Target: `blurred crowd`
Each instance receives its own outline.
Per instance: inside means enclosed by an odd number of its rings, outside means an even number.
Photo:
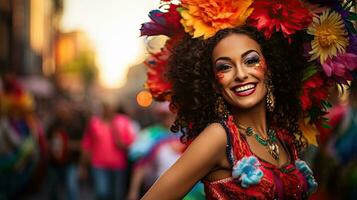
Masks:
[[[55,92],[52,102],[40,102],[17,80],[16,76],[10,74],[1,77],[0,86],[0,200],[33,199],[55,200],[66,199],[70,200],[83,199],[109,200],[120,199],[135,200],[140,198],[163,172],[177,160],[186,147],[180,141],[180,136],[171,132],[170,127],[176,117],[170,112],[168,103],[156,103],[152,105],[152,111],[153,123],[144,127],[115,103],[103,100],[94,107],[75,101],[61,92]],[[332,106],[328,115],[328,129],[320,128],[319,148],[310,147],[303,155],[310,162],[319,184],[318,190],[312,199],[357,199],[357,82],[351,82],[350,88],[345,88],[342,96],[341,90],[336,87],[335,95],[331,95]],[[185,200],[197,200],[204,199],[203,185],[199,183],[186,195]]]
[[[135,200],[140,198],[163,172],[177,160],[186,147],[180,141],[180,135],[171,132],[170,127],[176,117],[170,112],[168,103],[156,103],[152,105],[152,112],[153,122],[147,126],[143,126],[115,103],[108,101],[104,99],[94,107],[75,101],[60,91],[55,93],[52,102],[40,102],[17,80],[16,76],[10,74],[1,77],[0,86],[0,200],[33,199],[66,199],[70,200],[83,199],[94,199],[99,200],[120,199]],[[342,96],[339,87],[334,88],[336,95],[332,95],[330,101],[332,106],[328,115],[328,129],[320,128],[319,148],[309,147],[303,156],[310,162],[319,184],[318,192],[311,199],[357,199],[357,82],[351,82],[350,88],[345,88]],[[185,200],[197,200],[204,199],[203,185],[199,183],[186,195]]]
[[[115,102],[102,98],[99,103],[94,105],[77,101],[59,90],[54,93],[52,99],[44,102],[36,98],[18,79],[15,75],[8,74],[0,78],[0,200],[33,199],[55,200],[66,199],[70,200],[83,199],[114,200],[125,199],[132,200],[139,199],[143,194],[165,170],[179,158],[185,147],[180,141],[180,136],[169,131],[175,117],[170,111],[168,103],[154,103],[151,107],[152,123],[145,127],[136,120]],[[203,185],[199,184],[184,198],[187,200],[204,199]]]

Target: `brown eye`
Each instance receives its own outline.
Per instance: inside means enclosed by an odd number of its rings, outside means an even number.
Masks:
[[[232,67],[231,66],[227,64],[220,64],[216,66],[216,70],[219,71],[223,71],[228,69]]]
[[[249,65],[256,64],[260,62],[260,59],[258,58],[254,58],[246,60],[245,64]]]

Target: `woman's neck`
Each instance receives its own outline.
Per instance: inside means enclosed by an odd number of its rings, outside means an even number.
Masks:
[[[236,123],[244,127],[251,127],[262,136],[265,137],[267,136],[267,125],[266,114],[265,101],[261,101],[261,102],[254,106],[254,107],[247,109],[236,109],[232,112],[235,122]]]

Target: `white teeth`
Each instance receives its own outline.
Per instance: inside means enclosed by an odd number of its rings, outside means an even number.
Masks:
[[[238,86],[235,90],[236,92],[240,92],[254,88],[256,86],[253,84],[249,84],[239,87]]]

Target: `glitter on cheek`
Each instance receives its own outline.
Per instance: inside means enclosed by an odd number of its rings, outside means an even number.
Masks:
[[[263,73],[265,73],[267,67],[266,66],[265,60],[263,59],[262,58],[259,62],[259,63],[256,64],[255,68],[258,72]]]
[[[219,83],[223,83],[222,82],[225,76],[224,75],[222,72],[217,72],[216,74],[216,78]]]

